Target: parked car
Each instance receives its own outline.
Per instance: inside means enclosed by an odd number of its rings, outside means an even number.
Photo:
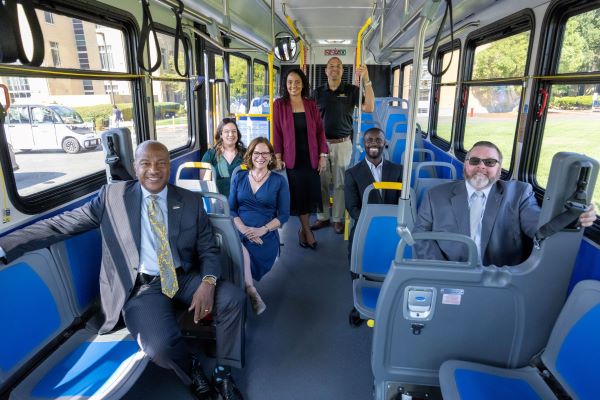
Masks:
[[[13,105],[9,108],[4,126],[7,139],[14,149],[23,151],[32,150],[44,150],[61,149],[68,153],[77,153],[83,149],[94,149],[100,144],[100,137],[93,131],[91,123],[85,123],[79,114],[71,108],[59,105]]]
[[[267,96],[261,96],[263,97],[259,97],[253,98],[251,104],[249,112],[251,114],[268,114],[269,112],[269,97]]]

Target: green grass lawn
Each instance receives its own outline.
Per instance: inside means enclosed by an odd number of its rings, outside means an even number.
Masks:
[[[581,153],[600,161],[600,113],[549,113],[546,120],[542,147],[536,174],[536,180],[540,186],[546,187],[552,158],[557,152],[564,151]],[[481,117],[467,117],[464,148],[470,148],[477,140],[488,140],[495,143],[502,150],[505,162],[504,166],[507,170],[510,166],[506,164],[512,156],[512,148],[515,134],[516,120],[500,116],[496,117],[485,116]],[[593,198],[596,208],[600,211],[600,186],[595,191]],[[438,129],[443,132],[450,132],[450,123],[446,122],[439,125]]]
[[[187,121],[187,116],[180,116],[182,117],[177,117],[173,119],[171,118],[164,119],[160,120],[156,120],[156,125],[159,126],[163,125],[180,124],[187,124],[188,120]]]

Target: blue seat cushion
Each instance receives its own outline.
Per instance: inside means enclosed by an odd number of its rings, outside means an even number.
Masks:
[[[380,287],[361,287],[361,292],[363,301],[365,306],[374,311],[376,307],[378,297],[380,293],[381,289]]]
[[[600,305],[596,305],[577,321],[565,338],[558,354],[556,362],[556,369],[560,374],[562,379],[567,382],[571,389],[575,391],[579,399],[588,399],[599,398],[600,390],[600,348],[600,341],[598,338],[598,332],[600,332]]]
[[[45,283],[35,271],[27,263],[19,263],[0,271],[0,320],[3,326],[0,330],[0,370],[9,371],[33,351],[43,345],[56,336],[61,327],[61,318],[56,301]]]
[[[106,382],[126,359],[138,352],[139,348],[137,343],[131,339],[126,341],[111,341],[83,342],[67,355],[44,376],[33,389],[32,395],[43,398],[57,398],[73,396],[90,396],[96,393]]]
[[[543,400],[525,380],[518,379],[499,376],[477,371],[462,369],[455,369],[455,381],[461,400],[504,400],[508,399],[531,400]]]
[[[374,217],[369,225],[364,244],[364,251],[362,259],[363,263],[362,270],[364,274],[369,274],[386,275],[395,256],[395,252],[400,238],[396,232],[397,221],[396,217],[386,216]]]

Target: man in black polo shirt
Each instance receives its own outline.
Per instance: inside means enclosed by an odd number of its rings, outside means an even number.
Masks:
[[[336,233],[343,233],[343,216],[345,208],[344,193],[344,175],[350,161],[352,150],[353,117],[354,108],[359,106],[359,87],[342,82],[343,68],[342,61],[337,57],[332,57],[327,64],[325,72],[328,79],[327,84],[316,89],[314,95],[324,123],[324,127],[329,147],[329,156],[326,170],[321,176],[321,189],[323,204],[323,212],[317,214],[317,220],[310,228],[314,230],[330,225],[329,198],[329,186],[333,183],[333,207],[331,215]],[[358,69],[364,86],[364,96],[362,107],[362,112],[374,112],[374,94],[367,67],[363,65]]]

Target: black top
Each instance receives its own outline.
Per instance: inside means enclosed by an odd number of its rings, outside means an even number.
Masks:
[[[330,90],[327,83],[315,90],[314,95],[324,123],[325,134],[327,139],[340,139],[353,134],[353,123],[352,119],[354,108],[359,105],[359,88],[354,85],[342,83],[334,92]]]
[[[311,168],[309,148],[308,141],[306,117],[304,112],[297,112],[293,114],[294,118],[295,138],[296,157],[295,158],[295,168]]]

